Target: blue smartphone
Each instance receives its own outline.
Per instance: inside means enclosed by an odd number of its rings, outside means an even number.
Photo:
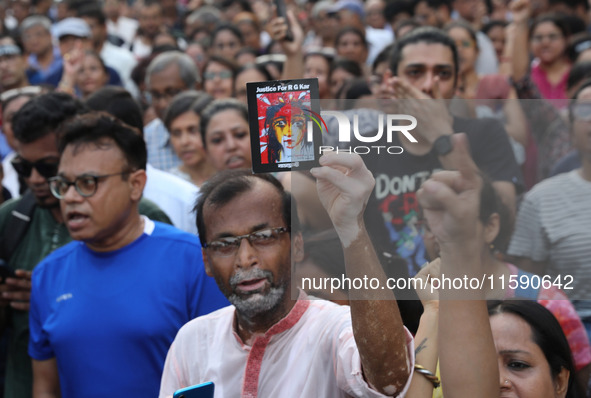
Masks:
[[[173,398],[214,398],[214,382],[207,382],[201,384],[184,388],[178,390],[174,393]]]

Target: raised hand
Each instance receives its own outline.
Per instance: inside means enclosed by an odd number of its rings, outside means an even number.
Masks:
[[[320,200],[327,211],[344,247],[348,246],[358,235],[363,227],[364,229],[363,216],[367,202],[375,184],[375,180],[359,155],[354,154],[327,152],[320,159],[320,167],[311,169],[312,174],[317,180],[317,188]]]

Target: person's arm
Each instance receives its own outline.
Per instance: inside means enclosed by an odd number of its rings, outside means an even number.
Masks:
[[[511,76],[514,81],[518,81],[528,74],[530,69],[529,46],[529,28],[528,24],[531,16],[531,9],[529,0],[515,0],[510,5],[513,17],[513,20],[507,32],[507,46],[505,50],[505,56],[510,60],[510,70]]]
[[[47,360],[32,360],[33,378],[33,398],[57,398],[61,397],[60,391],[58,369],[55,357]]]
[[[430,228],[439,243],[441,259],[441,273],[450,278],[482,278],[484,274],[482,259],[487,249],[483,245],[482,229],[478,227],[482,180],[470,155],[465,134],[454,134],[452,138],[453,150],[442,158],[443,166],[448,170],[433,174],[431,178],[422,185],[417,194]],[[454,290],[440,289],[439,322],[439,333],[438,342],[443,395],[458,398],[468,397],[499,398],[499,372],[496,352],[492,336],[483,290],[469,288]]]
[[[287,16],[289,23],[289,27],[293,37],[293,41],[286,41],[285,37],[288,29],[288,25],[284,18],[276,17],[270,21],[269,28],[269,33],[273,40],[279,42],[286,56],[286,60],[284,63],[281,79],[286,80],[303,78],[304,72],[303,50],[304,32],[297,19],[291,10],[287,10]]]
[[[511,137],[520,144],[525,147],[527,146],[528,130],[527,119],[522,107],[517,98],[517,94],[514,87],[510,87],[508,98],[503,103],[503,112],[505,113],[506,119],[505,129],[509,135]]]
[[[423,306],[423,311],[415,338],[415,368],[414,373],[409,390],[407,392],[407,396],[413,398],[432,398],[434,388],[440,388],[435,386],[434,382],[431,378],[436,375],[439,351],[437,342],[438,338],[439,308],[439,297],[438,292],[430,282],[435,278],[440,278],[440,259],[437,258],[422,269],[416,276],[422,280],[425,285],[417,287],[417,293]],[[428,377],[423,374],[418,374],[416,366],[419,365],[432,374]]]
[[[84,53],[81,41],[79,41],[75,44],[75,48],[70,52],[63,55],[63,70],[61,79],[57,87],[56,91],[63,92],[75,96],[75,89],[77,76],[81,68],[84,57]]]
[[[326,153],[320,159],[321,167],[312,169],[311,173],[316,177],[319,196],[331,219],[341,242],[344,252],[347,278],[378,278],[385,287],[385,275],[364,225],[363,216],[366,204],[375,184],[375,180],[358,155]],[[400,394],[406,385],[413,365],[408,356],[407,337],[393,292],[389,289],[349,291],[353,332],[360,356],[364,376],[369,385],[382,394],[393,396]]]

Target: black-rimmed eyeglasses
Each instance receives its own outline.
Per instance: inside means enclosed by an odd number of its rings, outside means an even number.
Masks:
[[[68,191],[70,186],[74,186],[75,190],[83,197],[91,197],[96,193],[99,181],[106,178],[114,176],[122,176],[130,173],[130,171],[123,171],[125,172],[95,176],[97,175],[86,174],[76,177],[75,181],[70,181],[62,176],[53,177],[48,180],[51,192],[57,199],[63,199]]]

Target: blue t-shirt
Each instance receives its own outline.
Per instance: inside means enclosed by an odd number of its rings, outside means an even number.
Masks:
[[[146,227],[143,235],[130,244],[116,251],[105,253],[93,252],[84,243],[75,241],[55,251],[43,260],[34,270],[31,297],[29,354],[34,359],[45,360],[56,357],[62,397],[154,397],[158,395],[161,375],[168,349],[180,327],[193,318],[206,314],[229,304],[218,288],[214,280],[205,274],[200,245],[197,237],[170,226],[146,219]]]

